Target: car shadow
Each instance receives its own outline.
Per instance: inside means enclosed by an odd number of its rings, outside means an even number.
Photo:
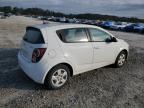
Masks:
[[[43,86],[39,84],[36,83],[29,78],[21,69],[18,64],[17,56],[18,52],[18,49],[14,48],[0,48],[0,88],[12,88],[26,90],[43,89]]]

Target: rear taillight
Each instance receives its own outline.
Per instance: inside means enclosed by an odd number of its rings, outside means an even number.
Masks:
[[[32,62],[35,63],[39,62],[43,56],[46,50],[46,48],[38,48],[34,49],[34,50],[32,54]]]

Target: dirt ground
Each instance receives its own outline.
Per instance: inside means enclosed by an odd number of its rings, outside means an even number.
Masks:
[[[18,65],[17,59],[17,55],[21,40],[23,36],[25,31],[25,27],[30,24],[30,25],[35,24],[41,23],[43,22],[33,19],[20,16],[13,16],[6,19],[0,19],[0,108],[6,107],[9,108],[144,108],[144,35],[129,33],[110,31],[112,33],[117,37],[121,38],[127,41],[130,45],[130,52],[129,59],[127,63],[124,67],[120,68],[107,67],[95,70],[78,75],[70,79],[67,85],[63,88],[59,90],[53,91],[47,90],[41,85],[35,83],[25,75]]]

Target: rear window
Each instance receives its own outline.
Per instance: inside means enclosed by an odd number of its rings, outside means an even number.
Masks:
[[[31,27],[27,27],[25,35],[23,39],[24,41],[34,44],[40,44],[44,43],[44,41],[41,31],[39,29]]]

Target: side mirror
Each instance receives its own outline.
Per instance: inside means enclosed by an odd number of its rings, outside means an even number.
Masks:
[[[117,39],[114,37],[112,37],[112,42],[117,42]]]
[[[104,41],[108,43],[113,42],[117,42],[117,39],[114,37],[110,38],[112,39],[108,38]]]

